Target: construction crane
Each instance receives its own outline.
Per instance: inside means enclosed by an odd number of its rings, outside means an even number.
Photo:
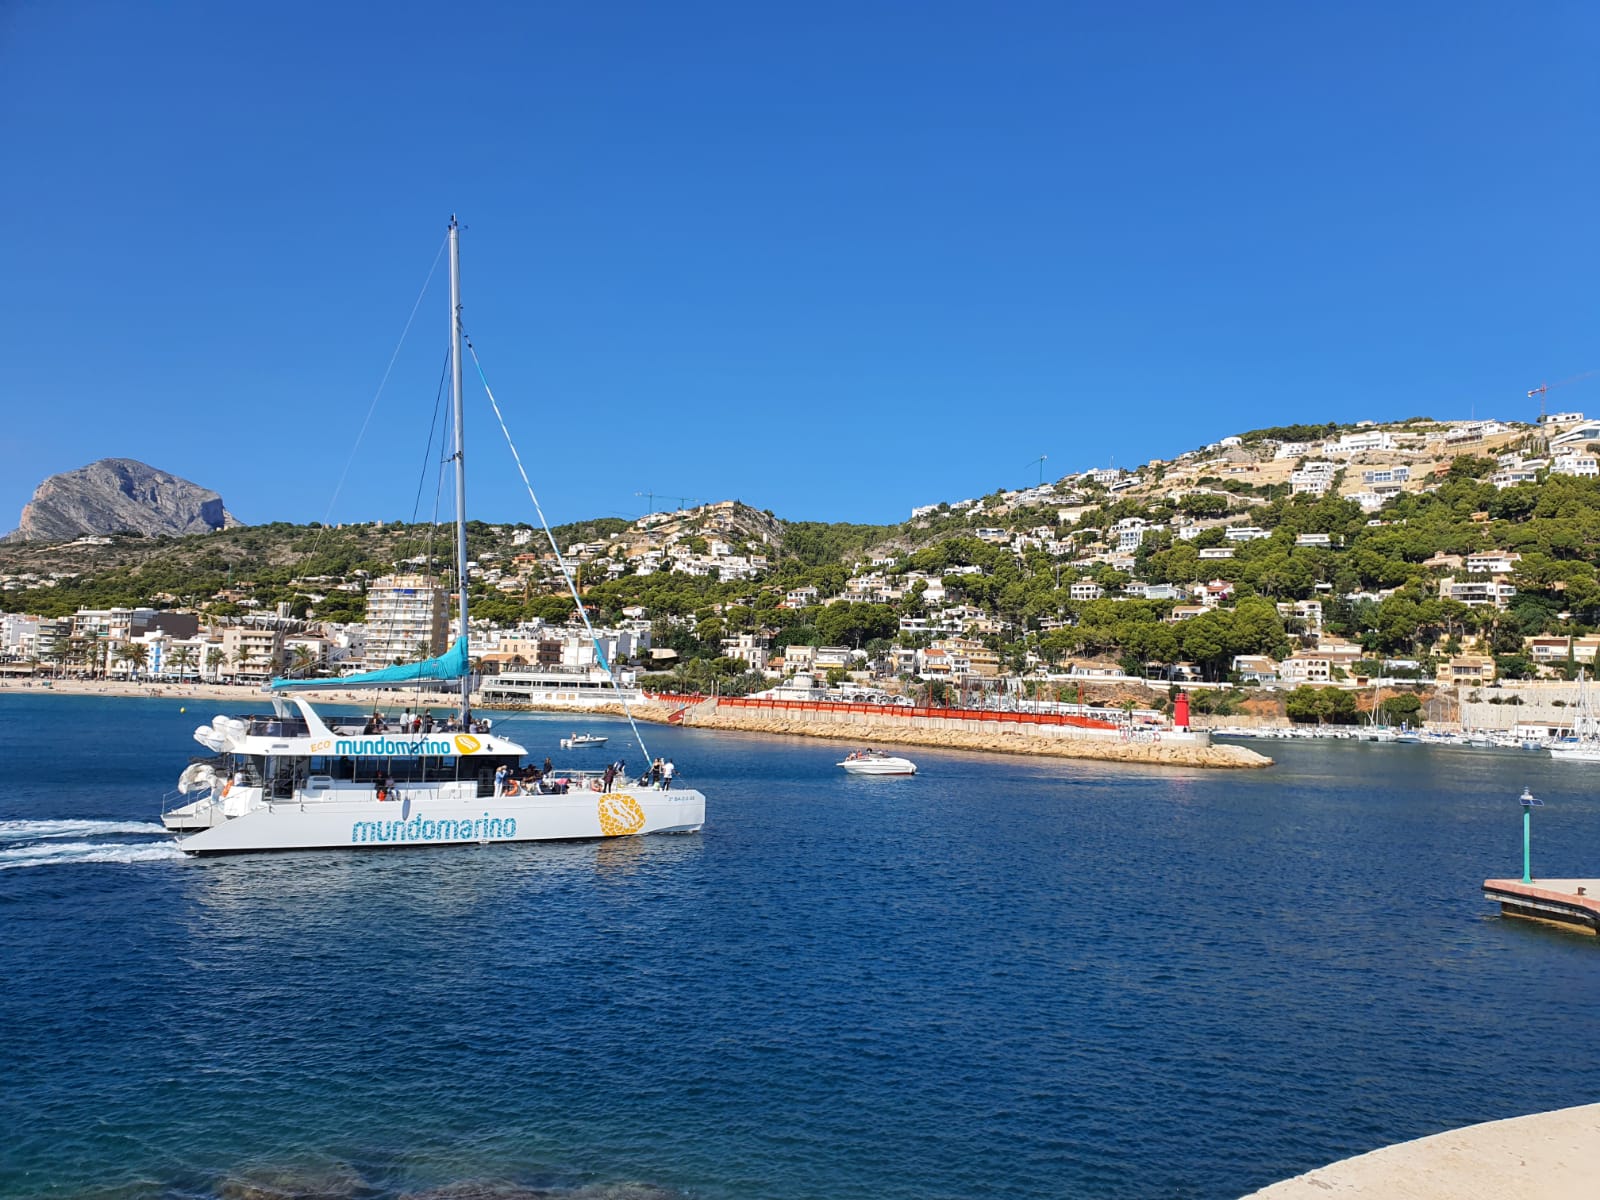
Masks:
[[[1554,384],[1541,383],[1538,387],[1528,390],[1526,394],[1531,399],[1537,395],[1540,402],[1540,410],[1539,423],[1542,428],[1546,419],[1546,396],[1549,391],[1600,374],[1600,369],[1587,371],[1578,375],[1561,380]]]
[[[1042,481],[1043,465],[1047,459],[1047,455],[1041,454],[1037,459],[1031,460],[1025,465],[1031,467],[1038,466],[1038,480],[1039,486],[1042,486]]]
[[[678,510],[703,502],[699,498],[674,496],[662,493],[656,493],[652,491],[639,491],[634,493],[637,497],[646,498],[650,506],[649,510],[652,514],[657,511],[654,504],[655,499],[659,495],[664,499],[673,499],[678,501]]]

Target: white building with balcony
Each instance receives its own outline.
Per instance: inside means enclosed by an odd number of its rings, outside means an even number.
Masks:
[[[446,650],[449,628],[449,599],[443,584],[435,577],[419,574],[400,574],[380,577],[370,583],[367,590],[366,629],[367,666],[375,668],[416,661],[441,654]]]

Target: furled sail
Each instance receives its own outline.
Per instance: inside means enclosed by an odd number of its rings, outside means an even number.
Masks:
[[[429,681],[458,680],[468,673],[469,667],[467,638],[462,637],[443,655],[415,663],[397,665],[368,672],[332,678],[304,679],[277,678],[270,685],[273,690],[323,690],[368,687],[393,687]]]

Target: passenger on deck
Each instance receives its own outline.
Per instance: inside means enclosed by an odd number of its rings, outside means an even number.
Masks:
[[[510,772],[506,764],[502,763],[495,772],[494,777],[494,796],[499,797],[503,795],[507,778]]]

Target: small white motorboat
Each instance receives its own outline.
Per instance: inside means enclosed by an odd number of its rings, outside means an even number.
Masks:
[[[567,738],[559,739],[561,748],[569,750],[605,744],[609,739],[604,736],[599,736],[586,733],[580,734],[574,733]]]
[[[906,776],[915,775],[917,768],[913,762],[903,757],[889,755],[883,752],[874,750],[865,750],[852,753],[837,765],[849,773],[863,775]]]

